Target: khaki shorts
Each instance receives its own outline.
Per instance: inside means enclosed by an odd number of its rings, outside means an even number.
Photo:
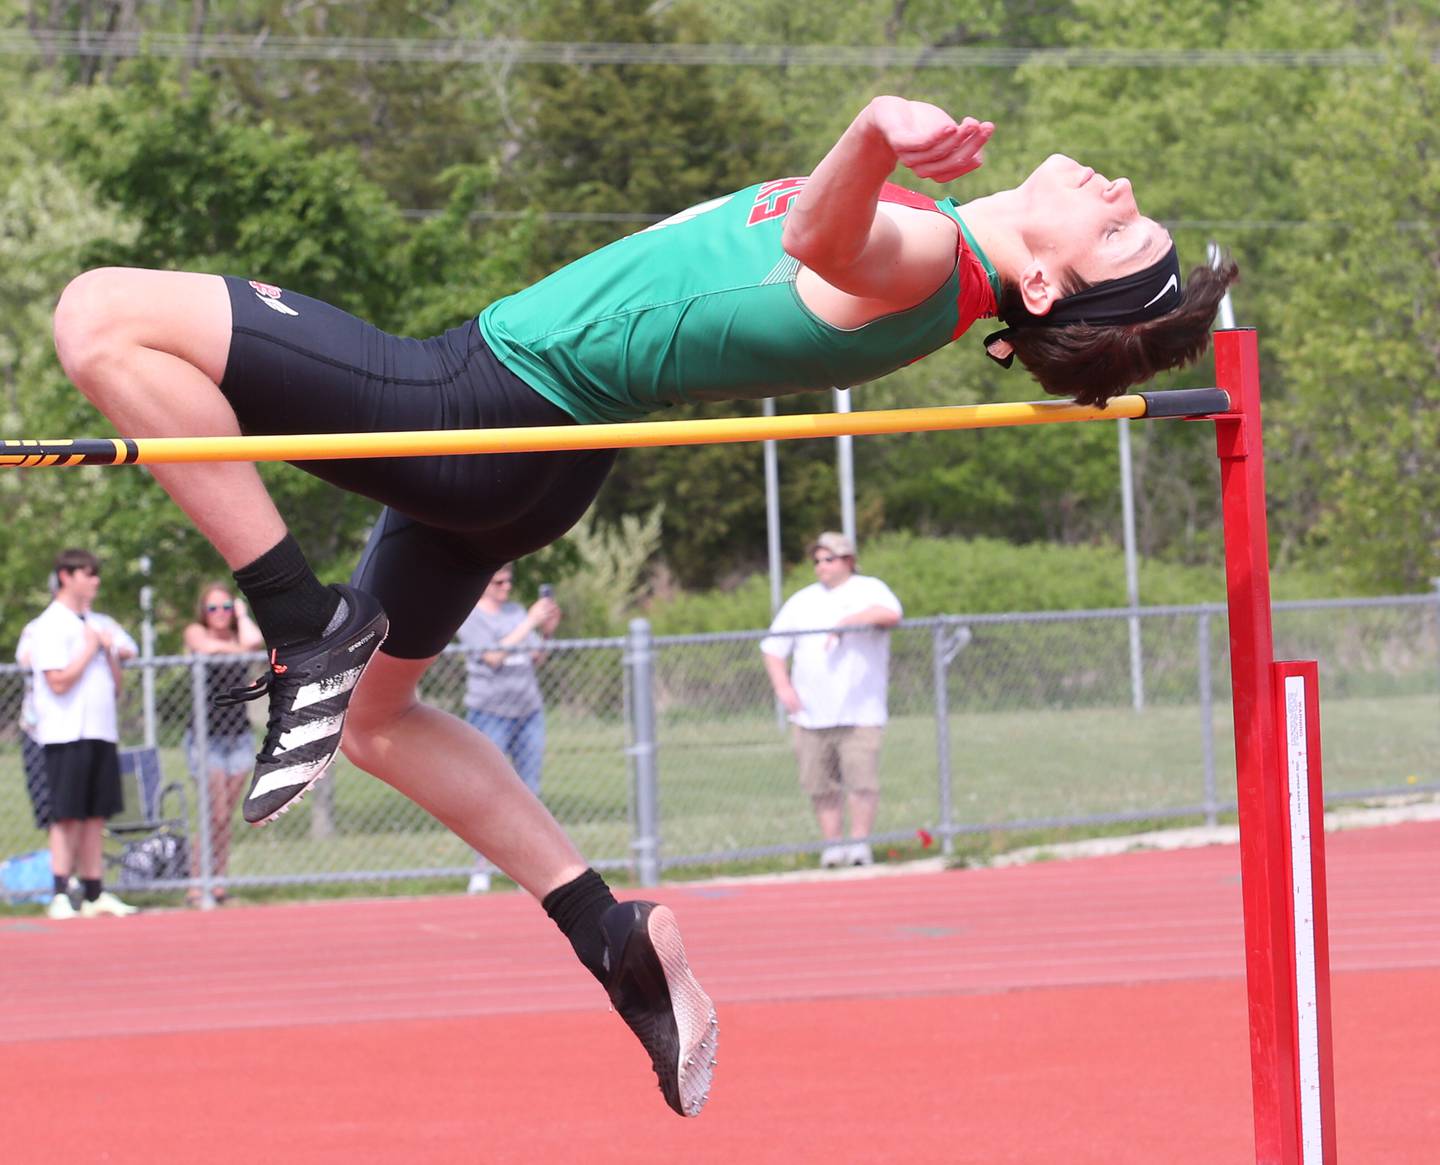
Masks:
[[[879,793],[878,762],[884,728],[880,726],[846,726],[812,730],[793,725],[792,732],[802,788],[812,798],[831,796],[843,790],[848,793]]]

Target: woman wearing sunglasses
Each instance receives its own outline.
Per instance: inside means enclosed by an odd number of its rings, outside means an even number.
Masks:
[[[233,815],[253,769],[255,744],[245,705],[218,707],[211,703],[206,708],[206,756],[198,756],[193,725],[186,733],[186,746],[195,779],[207,781],[212,855],[212,876],[222,879],[227,875]],[[186,626],[183,639],[188,654],[227,657],[260,649],[265,640],[243,604],[223,583],[208,583],[199,591],[195,620]],[[207,665],[206,690],[211,693],[245,686],[249,681],[247,661],[231,658],[219,658]],[[200,876],[201,848],[195,845],[192,852],[192,876]],[[201,891],[194,887],[186,894],[189,905],[199,905]],[[224,902],[227,893],[222,885],[213,891],[216,903]]]

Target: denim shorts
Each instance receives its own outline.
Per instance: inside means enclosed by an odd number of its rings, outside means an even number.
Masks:
[[[533,794],[540,796],[542,768],[546,737],[544,709],[519,717],[500,716],[473,708],[466,708],[466,721],[481,731],[494,742],[510,760],[517,773]]]
[[[237,734],[212,734],[207,737],[207,763],[201,765],[192,731],[187,730],[184,742],[192,773],[221,771],[228,775],[252,772],[256,756],[256,747],[253,735],[248,732]]]

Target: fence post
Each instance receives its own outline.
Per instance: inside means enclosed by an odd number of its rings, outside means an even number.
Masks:
[[[948,857],[953,854],[954,842],[953,774],[952,770],[948,712],[948,668],[958,654],[973,638],[967,625],[952,629],[942,620],[934,625],[932,635],[932,673],[937,722],[937,761],[939,792],[939,828],[942,840],[942,853]]]
[[[1434,608],[1434,613],[1437,632],[1437,642],[1440,642],[1440,577],[1435,577],[1431,580],[1435,593],[1436,604]]]
[[[215,905],[213,890],[213,840],[211,829],[208,741],[208,721],[207,666],[203,657],[195,657],[190,661],[192,700],[191,729],[189,733],[191,744],[189,765],[198,759],[198,771],[192,771],[197,794],[197,823],[199,831],[200,855],[199,885],[202,909],[212,909]]]
[[[1203,800],[1207,825],[1214,826],[1218,820],[1218,801],[1215,766],[1213,686],[1212,677],[1210,615],[1209,611],[1200,611],[1198,618],[1197,645],[1203,767]]]
[[[156,729],[155,680],[154,649],[155,633],[153,614],[154,589],[150,582],[151,572],[151,558],[147,555],[141,555],[139,562],[141,574],[145,581],[140,590],[140,604],[142,613],[140,655],[142,670],[142,694],[143,740],[146,747],[154,747],[157,740]]]
[[[650,625],[646,619],[638,618],[630,621],[626,643],[625,665],[630,675],[630,741],[628,749],[631,765],[635,816],[632,848],[637,877],[642,886],[653,886],[659,883],[659,850],[658,771],[656,749],[656,724],[653,682],[653,647]]]
[[[1127,588],[1129,647],[1133,711],[1143,712],[1145,704],[1141,622],[1139,616],[1139,589],[1135,529],[1133,476],[1128,417],[1117,422],[1122,499],[1122,527]]]
[[[948,708],[948,693],[945,624],[938,622],[932,626],[932,669],[934,701],[936,710],[939,829],[943,854],[949,857],[953,851],[953,800]]]
[[[310,835],[312,839],[319,840],[327,839],[333,836],[335,832],[334,821],[335,817],[334,804],[337,779],[332,769],[328,777],[312,787],[310,798]]]

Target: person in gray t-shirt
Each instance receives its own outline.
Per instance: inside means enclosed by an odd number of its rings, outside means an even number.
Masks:
[[[496,571],[476,605],[457,632],[458,643],[466,649],[467,686],[465,696],[466,720],[490,738],[511,761],[522,780],[533,793],[539,796],[545,736],[543,701],[534,666],[543,659],[543,643],[557,628],[562,613],[552,597],[543,595],[527,609],[509,598],[513,584],[513,563],[507,563]],[[471,893],[489,889],[491,867],[479,853],[468,888]]]
[[[467,684],[465,697],[466,719],[492,739],[511,760],[523,781],[534,793],[539,794],[545,734],[543,702],[534,667],[543,657],[543,640],[553,634],[562,613],[552,597],[541,597],[527,609],[509,598],[513,581],[513,563],[497,570],[476,605],[457,633],[458,642],[466,649]]]

